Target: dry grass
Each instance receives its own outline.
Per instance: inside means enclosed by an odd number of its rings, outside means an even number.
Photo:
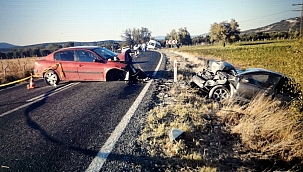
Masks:
[[[254,156],[264,159],[274,159],[287,161],[291,161],[298,158],[303,160],[303,142],[302,138],[303,134],[301,122],[290,117],[291,116],[290,112],[286,107],[282,107],[279,101],[275,100],[273,101],[263,96],[260,96],[256,98],[245,107],[234,104],[231,104],[225,107],[217,113],[231,128],[232,133],[237,133],[241,134],[242,143],[253,151]]]
[[[200,170],[213,171],[217,171],[213,168],[204,166],[206,164],[205,157],[205,152],[199,148],[200,142],[197,134],[204,130],[203,122],[205,123],[203,116],[214,113],[214,106],[207,102],[207,100],[190,92],[195,90],[180,89],[176,86],[173,86],[170,91],[170,96],[177,98],[175,104],[157,107],[148,112],[147,124],[140,138],[141,141],[148,141],[149,145],[149,154],[153,156],[159,156],[159,149],[163,157],[173,158],[178,157],[183,161],[176,162],[165,170],[174,170],[175,165],[181,167],[177,170],[184,171]],[[169,141],[168,133],[171,128],[178,128],[183,130],[188,135],[185,137],[193,138],[189,140],[177,140],[173,142]],[[194,169],[192,165],[187,166],[189,162],[195,164]],[[206,104],[202,106],[201,104]]]
[[[24,78],[30,76],[31,73],[33,73],[34,65],[36,58],[22,58],[18,59],[10,59],[0,60],[0,84],[11,82],[16,80]],[[6,71],[6,75],[4,75],[4,71]]]
[[[225,102],[219,110],[217,104],[198,95],[197,91],[178,83],[185,83],[189,81],[190,77],[188,73],[199,70],[200,66],[204,64],[203,60],[189,55],[184,56],[178,55],[174,55],[169,61],[178,58],[179,63],[179,82],[170,86],[170,89],[166,92],[161,92],[156,96],[162,103],[148,112],[147,123],[141,135],[140,140],[146,147],[151,156],[159,156],[168,159],[170,163],[165,166],[161,166],[160,171],[277,171],[298,171],[302,170],[303,151],[302,132],[302,123],[299,118],[293,118],[292,111],[285,107],[281,106],[281,102],[276,100],[272,101],[260,95],[248,104],[243,105],[232,102]],[[168,132],[173,128],[183,129],[184,133],[179,138],[172,142],[169,139]],[[167,70],[171,70],[172,63],[167,63]]]

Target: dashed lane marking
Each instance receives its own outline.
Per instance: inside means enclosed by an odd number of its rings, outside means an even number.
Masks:
[[[59,88],[48,92],[42,95],[35,97],[31,99],[30,99],[26,101],[30,103],[27,103],[16,108],[8,111],[4,113],[0,114],[0,117],[6,116],[7,115],[18,110],[28,106],[44,99],[51,96],[56,94],[67,89],[72,87],[80,83],[81,82],[76,83],[72,83]]]

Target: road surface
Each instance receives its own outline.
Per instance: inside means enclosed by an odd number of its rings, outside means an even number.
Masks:
[[[97,169],[101,169],[101,171],[118,170],[118,167],[113,167],[109,161],[104,164],[94,164],[94,162],[100,162],[100,156],[104,148],[108,148],[105,143],[111,142],[110,137],[113,138],[112,133],[117,132],[116,128],[128,112],[130,123],[126,122],[125,131],[123,128],[119,130],[121,138],[125,137],[123,132],[127,131],[134,134],[133,137],[138,134],[139,124],[136,127],[130,126],[134,121],[133,116],[138,108],[130,110],[136,100],[143,89],[150,91],[146,85],[152,82],[129,85],[122,81],[108,82],[68,82],[62,83],[56,87],[46,85],[43,80],[35,81],[37,88],[29,90],[26,89],[26,85],[21,85],[5,89],[0,91],[0,159],[1,171],[93,171]],[[157,52],[148,51],[140,54],[138,58],[135,58],[135,65],[142,68],[147,74],[152,75],[162,56]],[[123,151],[125,145],[125,139],[122,143],[118,137],[117,143],[111,143],[113,148],[108,155],[104,156],[105,160],[109,157],[118,161],[124,157],[120,155],[112,154],[112,152]],[[137,106],[146,110],[148,102],[146,95],[151,95],[151,93],[147,93],[141,96],[145,97],[145,103],[141,101]],[[129,128],[133,128],[135,132],[130,131]]]

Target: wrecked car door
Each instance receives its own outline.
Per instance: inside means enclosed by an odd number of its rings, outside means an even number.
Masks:
[[[239,77],[239,81],[237,85],[237,95],[239,95],[243,98],[249,100],[250,100],[255,97],[259,92],[264,93],[267,95],[274,95],[275,93],[275,87],[280,79],[281,77],[277,75],[266,73],[250,73],[248,74],[244,74]]]
[[[295,98],[299,97],[298,96],[295,91],[294,85],[292,85],[289,78],[285,77],[281,77],[281,78],[276,86],[275,91],[276,89],[276,98],[282,101],[290,102],[291,101]]]

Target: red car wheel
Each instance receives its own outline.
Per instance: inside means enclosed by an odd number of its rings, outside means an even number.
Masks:
[[[47,71],[44,75],[44,78],[45,82],[49,85],[53,85],[58,84],[60,80],[57,74],[52,70]]]

